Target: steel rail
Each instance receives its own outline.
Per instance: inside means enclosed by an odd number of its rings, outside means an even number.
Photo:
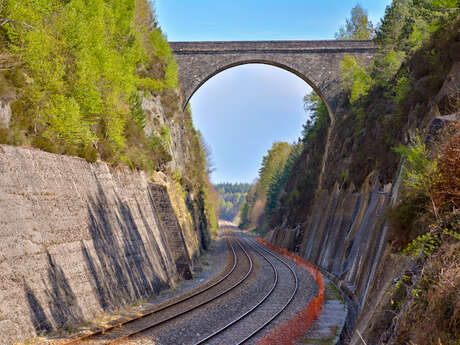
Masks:
[[[281,309],[276,313],[267,321],[257,329],[250,334],[238,343],[236,344],[238,345],[242,344],[247,341],[254,336],[264,328],[278,316],[282,312],[283,312],[292,301],[296,294],[298,290],[298,279],[297,275],[290,265],[283,259],[263,247],[259,243],[255,242],[262,250],[266,252],[273,257],[281,262],[287,267],[288,267],[291,273],[295,280],[295,288],[289,299]]]
[[[244,318],[251,313],[263,303],[272,293],[276,287],[278,283],[278,271],[271,261],[269,261],[266,256],[261,253],[253,247],[251,246],[253,250],[263,257],[262,258],[270,264],[272,271],[274,275],[274,280],[272,285],[270,289],[264,296],[261,300],[250,309],[244,313],[240,315],[229,323],[197,342],[193,345],[200,345],[220,334],[230,327]]]
[[[238,261],[234,247],[231,241],[227,240],[227,243],[230,248],[232,252],[233,260],[233,264],[230,270],[223,276],[218,280],[205,288],[185,297],[175,301],[175,302],[165,305],[157,309],[152,310],[137,317],[111,325],[110,327],[104,328],[97,331],[72,340],[63,344],[64,345],[73,345],[81,343],[95,337],[106,333],[116,328],[119,328],[147,317],[172,307],[178,304],[188,300],[201,294],[216,286],[229,277],[234,271],[237,265]]]
[[[244,282],[249,276],[253,270],[253,261],[249,254],[243,246],[242,246],[237,239],[236,242],[242,250],[248,259],[249,263],[249,268],[245,275],[241,279],[231,286],[218,294],[202,302],[197,305],[187,309],[172,316],[160,321],[139,329],[135,331],[125,335],[104,343],[104,345],[112,345],[117,344],[134,336],[138,335],[176,318],[188,313],[219,298],[230,291],[234,289]]]

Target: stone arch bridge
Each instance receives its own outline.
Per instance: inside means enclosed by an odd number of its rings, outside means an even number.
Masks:
[[[340,82],[340,62],[345,54],[349,54],[355,56],[364,63],[369,63],[373,57],[375,50],[373,41],[363,40],[322,40],[320,41],[245,41],[187,42],[171,42],[170,45],[178,63],[179,77],[183,93],[184,107],[198,88],[210,78],[223,70],[240,65],[254,63],[261,63],[279,67],[295,74],[308,83],[323,100],[328,108],[332,121],[334,121],[338,98],[342,90]]]

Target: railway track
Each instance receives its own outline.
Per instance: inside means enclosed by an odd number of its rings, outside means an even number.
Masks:
[[[222,277],[214,283],[187,296],[165,305],[142,314],[132,319],[121,322],[84,336],[68,341],[63,345],[73,345],[77,344],[94,345],[98,345],[102,344],[107,345],[118,344],[134,336],[145,332],[188,313],[226,294],[240,285],[247,279],[253,270],[253,261],[251,257],[244,247],[236,239],[229,239],[228,244],[232,252],[233,260],[233,264],[230,270]]]
[[[259,244],[258,242],[251,240],[251,245],[249,245],[252,249],[254,251],[262,257],[270,266],[274,277],[273,282],[268,292],[254,305],[248,310],[237,317],[222,327],[206,337],[195,343],[194,345],[202,345],[208,343],[218,336],[222,336],[225,337],[225,332],[230,331],[233,326],[246,318],[258,308],[262,306],[273,293],[279,282],[279,272],[275,265],[267,258],[269,256],[275,259],[288,269],[294,282],[294,287],[287,300],[276,312],[268,316],[268,318],[245,336],[231,343],[238,345],[245,343],[255,336],[267,326],[283,312],[293,300],[298,290],[298,278],[296,273],[292,268],[290,264],[276,254],[274,254]],[[234,335],[230,337],[234,340]],[[218,339],[216,343],[220,343]]]
[[[232,254],[233,259],[229,270],[225,272],[223,276],[211,284],[191,294],[159,307],[130,320],[125,321],[91,334],[66,342],[65,345],[83,344],[90,345],[102,344],[109,345],[120,344],[163,325],[172,320],[178,320],[195,310],[199,309],[212,302],[230,295],[231,291],[238,288],[253,273],[254,263],[249,251],[261,257],[269,266],[273,275],[273,280],[268,290],[261,296],[257,296],[258,301],[246,311],[234,317],[223,326],[194,343],[194,345],[213,343],[220,344],[219,339],[228,335],[232,340],[232,344],[243,344],[251,339],[282,313],[292,301],[298,289],[298,277],[288,262],[266,249],[254,240],[241,240],[234,237],[227,242]],[[276,289],[284,289],[280,285],[280,275],[276,266],[280,264],[288,269],[292,278],[293,286],[287,298],[276,302],[281,304],[275,311],[263,316],[263,320],[249,327],[250,329],[236,339],[232,334],[234,327],[242,324],[248,317],[265,304]]]

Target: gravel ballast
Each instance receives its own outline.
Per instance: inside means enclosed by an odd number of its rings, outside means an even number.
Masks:
[[[270,265],[257,251],[263,252],[260,248],[256,251],[246,244],[247,251],[251,253],[254,261],[254,269],[249,279],[238,287],[219,299],[197,309],[178,319],[167,323],[132,339],[126,344],[154,344],[158,345],[181,344],[194,344],[230,322],[253,307],[257,302],[261,300],[272,287],[274,280],[274,274]],[[295,284],[289,269],[280,262],[268,254],[266,258],[274,264],[278,271],[278,284],[271,295],[257,308],[244,319],[238,322],[214,338],[209,340],[206,344],[234,344],[243,339],[250,333],[264,323],[282,307],[292,294]],[[294,270],[297,274],[298,280],[298,290],[294,298],[287,308],[272,322],[246,343],[254,344],[265,335],[304,308],[316,292],[317,288],[313,278],[304,270],[298,267],[288,260],[284,259]],[[257,249],[258,245],[251,236],[234,229],[235,233],[241,238],[243,243],[249,243]]]

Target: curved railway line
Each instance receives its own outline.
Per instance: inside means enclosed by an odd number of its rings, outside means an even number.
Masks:
[[[264,248],[256,242],[253,243],[261,250],[260,252],[254,245],[249,246],[261,256],[270,266],[274,275],[274,280],[272,285],[269,290],[260,301],[259,301],[247,311],[236,318],[227,324],[193,345],[202,345],[218,335],[224,332],[238,322],[245,318],[263,304],[273,292],[277,286],[279,281],[279,275],[278,270],[272,262],[261,251],[266,253],[280,262],[289,269],[292,277],[293,277],[295,286],[287,301],[281,308],[266,321],[256,329],[242,339],[235,343],[237,345],[243,344],[244,343],[253,337],[264,328],[286,309],[293,299],[298,289],[298,280],[297,275],[290,265],[284,260]]]
[[[273,274],[273,281],[269,289],[261,299],[258,295],[258,302],[245,312],[235,317],[222,327],[198,341],[193,345],[199,345],[211,342],[220,336],[226,336],[227,332],[232,333],[232,326],[238,324],[263,305],[277,288],[281,289],[278,269],[272,261],[276,260],[288,269],[293,280],[293,288],[288,290],[289,294],[285,302],[274,313],[270,313],[264,321],[246,334],[241,335],[238,340],[231,336],[235,340],[235,344],[245,343],[256,335],[285,310],[292,301],[298,290],[298,279],[296,273],[288,262],[266,249],[258,243],[252,240],[241,240],[233,236],[227,240],[227,244],[231,251],[233,259],[230,269],[224,272],[222,277],[209,285],[190,294],[142,314],[132,319],[123,321],[109,327],[69,341],[63,345],[83,344],[88,345],[110,345],[119,344],[141,335],[169,321],[177,319],[226,295],[246,281],[254,271],[254,263],[249,251],[258,255],[269,265]]]

